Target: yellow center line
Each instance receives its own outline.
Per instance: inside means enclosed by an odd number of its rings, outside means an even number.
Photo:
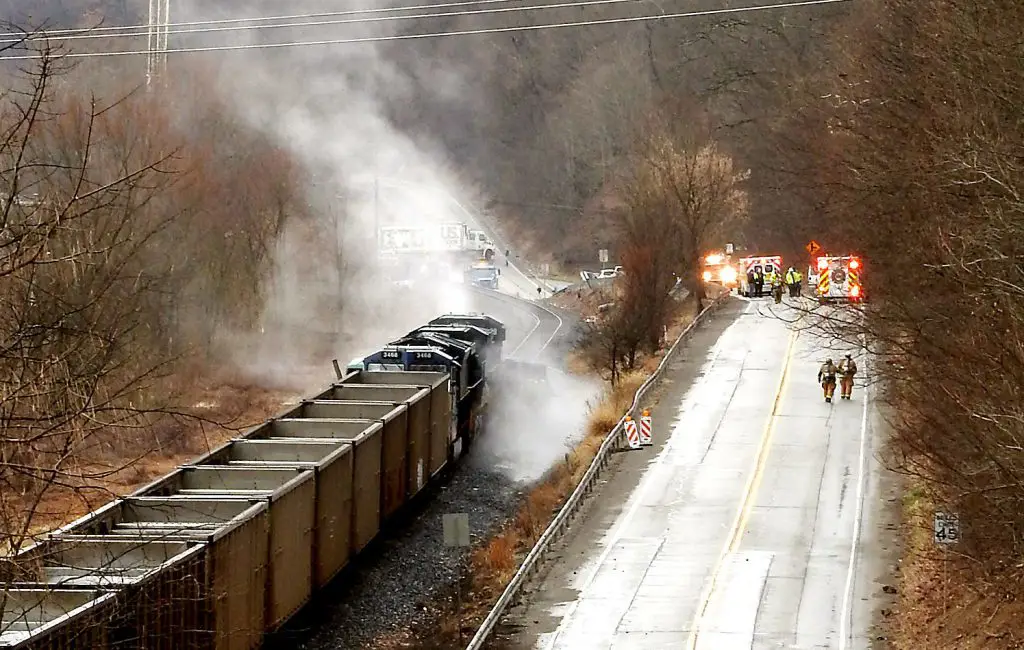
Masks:
[[[774,396],[772,407],[763,433],[760,440],[753,471],[745,487],[742,501],[724,547],[717,560],[701,597],[695,617],[688,636],[687,646],[689,650],[695,649],[702,622],[714,592],[717,581],[727,556],[737,551],[754,506],[769,454],[779,409],[788,381],[793,353],[798,335],[798,331],[791,331],[778,384]]]

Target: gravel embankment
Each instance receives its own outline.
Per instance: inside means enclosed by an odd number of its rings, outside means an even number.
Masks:
[[[466,550],[443,547],[442,518],[445,513],[468,513],[473,539],[484,537],[512,513],[521,495],[520,487],[498,472],[486,469],[484,463],[468,462],[460,465],[449,481],[432,494],[427,494],[419,513],[410,513],[411,520],[403,530],[385,534],[344,572],[302,612],[265,644],[266,650],[350,650],[363,647],[380,635],[424,622],[427,602],[455,580],[460,563],[466,554]]]

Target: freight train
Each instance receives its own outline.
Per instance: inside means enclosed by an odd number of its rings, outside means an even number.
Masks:
[[[480,314],[449,314],[440,317],[353,363],[326,389],[220,447],[135,492],[110,503],[49,535],[45,540],[0,563],[6,590],[0,602],[0,648],[47,650],[74,648],[132,650],[249,650],[260,646],[265,634],[281,626],[376,537],[384,525],[458,459],[481,430],[489,401],[489,376],[501,366],[505,326],[495,318]]]

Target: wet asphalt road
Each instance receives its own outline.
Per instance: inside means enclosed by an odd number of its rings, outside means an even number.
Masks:
[[[695,350],[672,363],[653,413],[656,447],[627,453],[568,542],[549,563],[549,572],[525,603],[508,614],[498,647],[561,650],[693,648],[704,650],[791,648],[869,648],[885,570],[881,551],[886,526],[880,505],[884,471],[874,457],[884,434],[861,377],[852,399],[824,403],[815,375],[826,355],[838,360],[846,350],[831,346],[812,329],[792,328],[766,311],[762,303],[733,299],[693,344],[703,337],[707,352]],[[853,351],[862,375],[868,364]]]

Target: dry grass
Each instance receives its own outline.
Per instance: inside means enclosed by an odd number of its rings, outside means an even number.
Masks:
[[[199,418],[165,422],[152,430],[139,430],[138,435],[153,439],[130,443],[123,438],[132,431],[115,432],[120,446],[94,458],[84,459],[79,463],[81,473],[89,478],[89,485],[78,485],[70,478],[67,485],[49,488],[32,520],[30,534],[40,534],[65,524],[172,471],[177,467],[237,436],[246,427],[254,425],[280,411],[291,396],[283,392],[271,390],[218,373],[200,373],[193,368],[187,372],[190,389],[181,396],[182,403],[200,405],[182,410]],[[135,460],[124,457],[123,447],[149,449]],[[109,474],[101,479],[95,478],[102,474]]]
[[[897,609],[887,617],[888,637],[894,650],[916,650],[927,647],[948,650],[1004,650],[1024,648],[1024,631],[1019,624],[1024,618],[1024,605],[1009,594],[992,593],[962,570],[955,552],[943,559],[932,541],[932,506],[919,489],[911,487],[904,499],[904,521],[902,532],[905,550],[900,572]]]
[[[605,392],[597,403],[591,406],[590,414],[588,420],[588,434],[603,437],[615,426],[632,403],[635,393],[651,373],[637,369],[623,374],[614,390],[609,390]]]
[[[569,353],[566,358],[566,370],[568,374],[579,376],[591,376],[593,372],[585,358],[579,352],[574,350]]]

